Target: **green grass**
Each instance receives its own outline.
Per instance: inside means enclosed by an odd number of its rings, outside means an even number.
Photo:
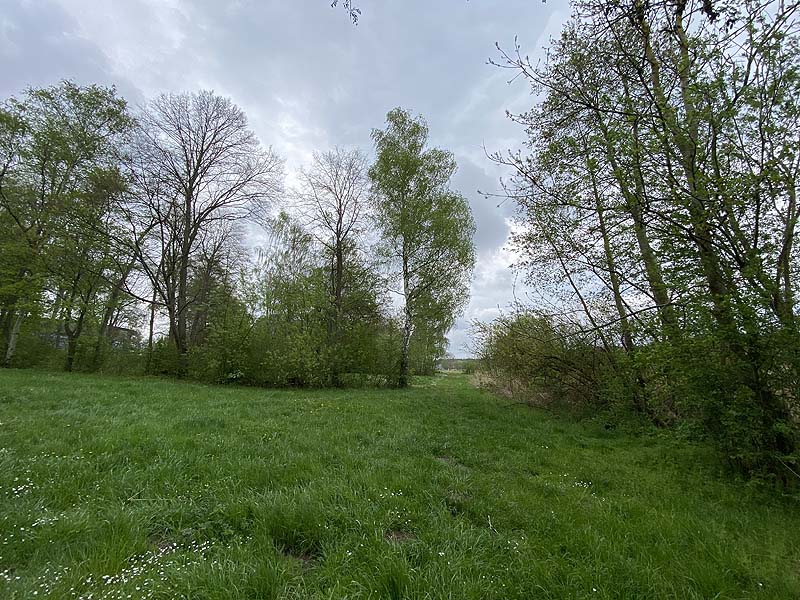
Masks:
[[[635,438],[597,426],[573,423],[478,392],[461,375],[424,379],[408,390],[279,391],[207,386],[177,382],[0,370],[0,598],[223,598],[450,598],[454,599],[615,598],[800,598],[800,536],[797,506],[721,477],[708,450],[658,436]]]

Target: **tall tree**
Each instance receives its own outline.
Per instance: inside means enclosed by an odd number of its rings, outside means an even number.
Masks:
[[[788,473],[783,464],[797,446],[797,432],[792,423],[797,400],[783,390],[796,387],[800,370],[795,348],[800,335],[797,324],[797,176],[800,172],[797,99],[800,88],[799,2],[712,2],[697,0],[575,0],[575,14],[542,63],[534,67],[518,50],[504,54],[503,64],[527,78],[544,100],[530,111],[514,117],[527,127],[529,155],[518,153],[502,159],[517,170],[508,192],[519,203],[521,234],[515,238],[528,266],[546,265],[568,283],[575,307],[573,324],[583,331],[596,331],[611,362],[617,353],[606,332],[620,332],[623,349],[659,345],[670,358],[662,372],[696,392],[695,409],[722,443],[731,460],[749,471],[764,468]],[[686,348],[703,348],[705,362],[686,360]],[[738,429],[747,414],[746,437]],[[658,320],[640,318],[646,312],[657,314]],[[703,376],[689,375],[706,366]]]
[[[315,153],[311,166],[300,173],[299,203],[310,231],[325,250],[330,260],[329,275],[330,300],[329,341],[333,350],[332,379],[334,385],[339,385],[339,370],[338,359],[341,355],[343,321],[347,307],[346,286],[360,270],[356,255],[359,235],[363,232],[369,197],[369,183],[366,157],[357,150],[335,149],[324,153]]]
[[[5,221],[13,224],[16,236],[27,246],[25,260],[17,267],[15,293],[6,296],[2,310],[4,338],[4,359],[6,363],[13,358],[22,321],[35,306],[44,300],[45,280],[56,305],[65,289],[73,287],[85,272],[86,258],[97,248],[74,243],[77,234],[91,232],[102,245],[108,240],[104,228],[112,207],[107,194],[98,194],[100,181],[114,179],[122,137],[131,129],[133,122],[126,109],[126,102],[117,96],[114,89],[94,85],[84,87],[65,81],[49,88],[28,90],[22,100],[10,99],[0,111],[0,210]],[[93,302],[99,290],[96,284],[84,290],[84,302]],[[74,328],[64,320],[64,325],[72,339],[79,336],[83,327]]]
[[[208,231],[217,223],[263,217],[267,205],[282,190],[283,162],[271,149],[264,149],[248,127],[245,113],[230,100],[208,91],[193,94],[164,94],[149,103],[139,117],[140,135],[134,149],[131,169],[137,195],[132,213],[139,222],[138,228],[151,231],[152,235],[137,241],[136,252],[169,317],[170,336],[184,363],[189,347],[188,324],[189,307],[194,301],[189,292],[192,255]]]
[[[381,235],[381,251],[402,286],[400,293],[403,299],[403,336],[399,384],[407,386],[409,371],[409,350],[415,326],[425,326],[429,330],[447,331],[452,324],[455,316],[468,299],[468,288],[474,261],[474,247],[472,239],[475,227],[469,205],[463,196],[449,189],[450,180],[457,167],[452,153],[436,148],[427,148],[428,126],[422,117],[415,117],[400,107],[388,112],[385,130],[373,130],[372,136],[376,146],[376,159],[369,172],[375,191],[375,219]]]

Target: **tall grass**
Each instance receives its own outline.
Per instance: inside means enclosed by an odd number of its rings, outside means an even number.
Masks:
[[[540,598],[800,598],[798,511],[791,499],[772,496],[722,477],[711,451],[656,435],[633,437],[593,425],[574,423],[476,391],[462,375],[422,379],[406,390],[274,391],[162,381],[0,370],[0,598],[319,598],[531,599]]]

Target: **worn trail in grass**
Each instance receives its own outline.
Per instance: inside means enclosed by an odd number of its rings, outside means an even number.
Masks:
[[[720,476],[708,451],[658,437],[631,437],[589,425],[570,423],[523,406],[511,405],[472,388],[465,377],[451,376],[420,380],[409,390],[278,391],[207,386],[150,379],[127,379],[0,370],[0,598],[456,598],[800,598],[800,518],[791,502],[748,489]]]

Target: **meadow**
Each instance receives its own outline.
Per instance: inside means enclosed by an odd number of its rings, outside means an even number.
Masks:
[[[0,598],[118,599],[371,598],[487,599],[576,598],[800,598],[800,521],[796,499],[732,479],[710,449],[654,430],[633,434],[609,428],[600,420],[579,423],[476,390],[465,375],[416,378],[406,390],[276,390],[213,386],[148,378],[129,378],[0,369]]]

